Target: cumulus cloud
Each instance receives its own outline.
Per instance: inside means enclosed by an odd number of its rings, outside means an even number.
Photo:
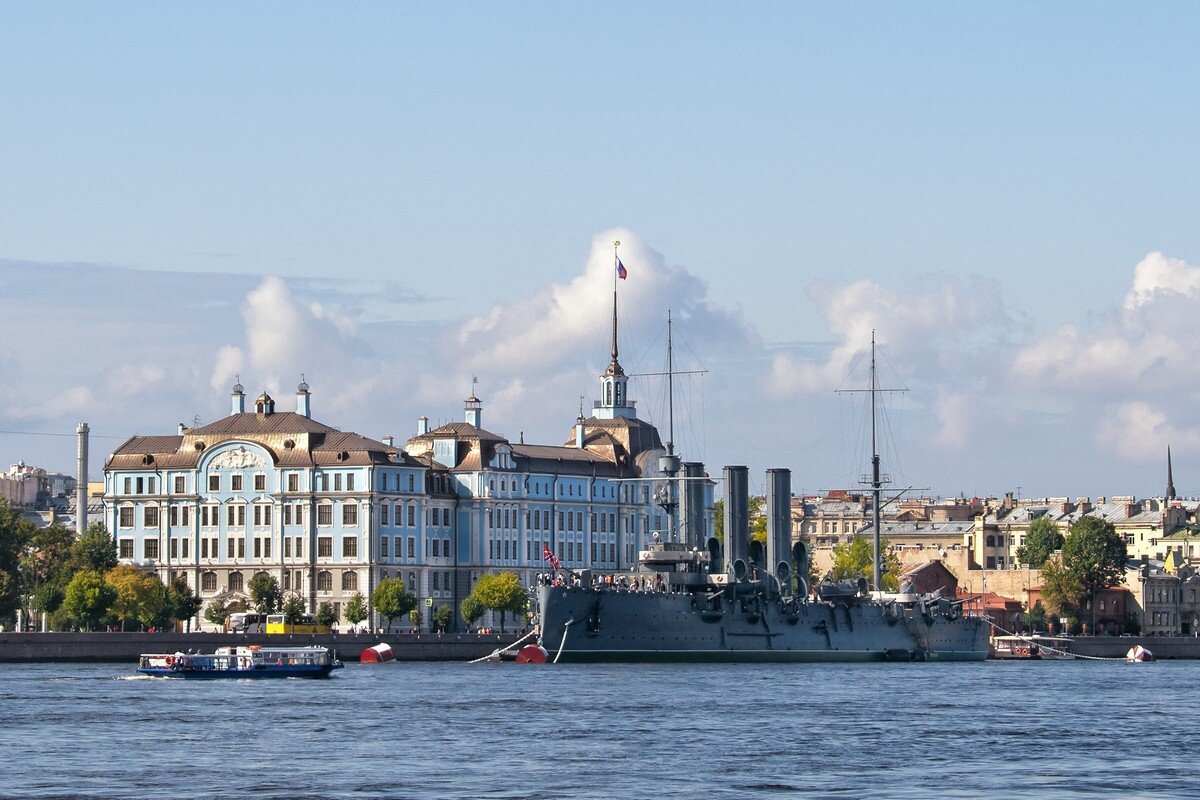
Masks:
[[[1120,405],[1112,416],[1100,423],[1096,435],[1097,441],[1105,448],[1124,458],[1144,460],[1163,459],[1168,446],[1194,449],[1200,446],[1200,430],[1172,425],[1164,411],[1145,402],[1135,401]]]

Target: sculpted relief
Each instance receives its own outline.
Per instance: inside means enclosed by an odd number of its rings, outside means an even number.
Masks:
[[[218,468],[242,469],[253,467],[260,467],[265,465],[264,459],[260,455],[244,446],[239,446],[223,452],[214,457],[211,463],[211,467]]]

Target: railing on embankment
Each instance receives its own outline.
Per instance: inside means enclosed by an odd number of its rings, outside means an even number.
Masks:
[[[412,634],[408,633],[356,634],[235,634],[202,632],[190,633],[163,632],[159,633],[122,632],[68,633],[64,632],[22,633],[0,633],[0,662],[57,662],[61,661],[98,662],[135,662],[141,653],[212,652],[216,647],[256,644],[283,646],[323,645],[335,649],[342,660],[357,661],[362,650],[375,644],[386,643],[393,647],[397,660],[418,661],[467,661],[488,655],[499,647],[509,645],[519,638],[519,634]]]
[[[1200,659],[1200,638],[1179,636],[1170,637],[1094,636],[1080,636],[1072,638],[1070,650],[1074,654],[1087,657],[1110,658],[1124,658],[1131,648],[1139,644],[1152,652],[1157,659]]]

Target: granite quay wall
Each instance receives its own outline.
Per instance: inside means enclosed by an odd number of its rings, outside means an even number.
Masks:
[[[381,643],[389,644],[400,661],[467,661],[488,655],[498,647],[509,645],[519,638],[518,634],[493,635],[473,634],[276,634],[179,633],[173,632],[153,633],[123,632],[67,633],[63,632],[19,633],[0,633],[0,662],[136,662],[141,653],[212,652],[216,647],[256,644],[280,646],[322,645],[334,649],[343,661],[357,661],[363,649]]]
[[[1074,637],[1071,650],[1078,655],[1111,658],[1123,658],[1131,647],[1138,644],[1149,650],[1159,659],[1200,659],[1200,638],[1192,637],[1167,637],[1097,636],[1095,637]]]

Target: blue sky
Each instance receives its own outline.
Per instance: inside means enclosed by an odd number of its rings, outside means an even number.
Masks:
[[[457,419],[462,382],[483,371],[497,432],[561,439],[603,353],[603,292],[566,310],[601,330],[564,338],[530,324],[572,286],[600,285],[601,240],[616,228],[637,239],[630,254],[631,349],[651,341],[669,304],[700,322],[695,341],[707,367],[704,431],[693,445],[711,465],[792,466],[799,486],[824,489],[858,470],[842,439],[823,432],[843,423],[833,393],[873,325],[910,388],[897,444],[913,483],[938,493],[1147,494],[1162,490],[1161,444],[1175,441],[1181,492],[1200,437],[1186,327],[1198,308],[1192,270],[1200,263],[1196,4],[679,4],[427,5],[380,4],[6,5],[0,8],[0,314],[38,330],[0,344],[0,363],[18,379],[0,393],[0,430],[70,430],[81,417],[117,434],[166,432],[183,416],[215,417],[225,406],[222,372],[236,365],[247,383],[290,392],[300,368],[343,418],[325,421],[375,435],[405,433],[417,413]],[[0,459],[70,467],[70,450],[48,439],[0,434]],[[66,344],[82,337],[90,345],[84,365],[48,367],[30,340]],[[263,317],[331,350],[273,356]],[[482,359],[472,331],[525,344],[522,357]],[[139,376],[128,408],[106,388],[114,375]],[[523,357],[548,340],[563,345],[553,358]],[[67,285],[82,274],[92,282],[86,294]]]

